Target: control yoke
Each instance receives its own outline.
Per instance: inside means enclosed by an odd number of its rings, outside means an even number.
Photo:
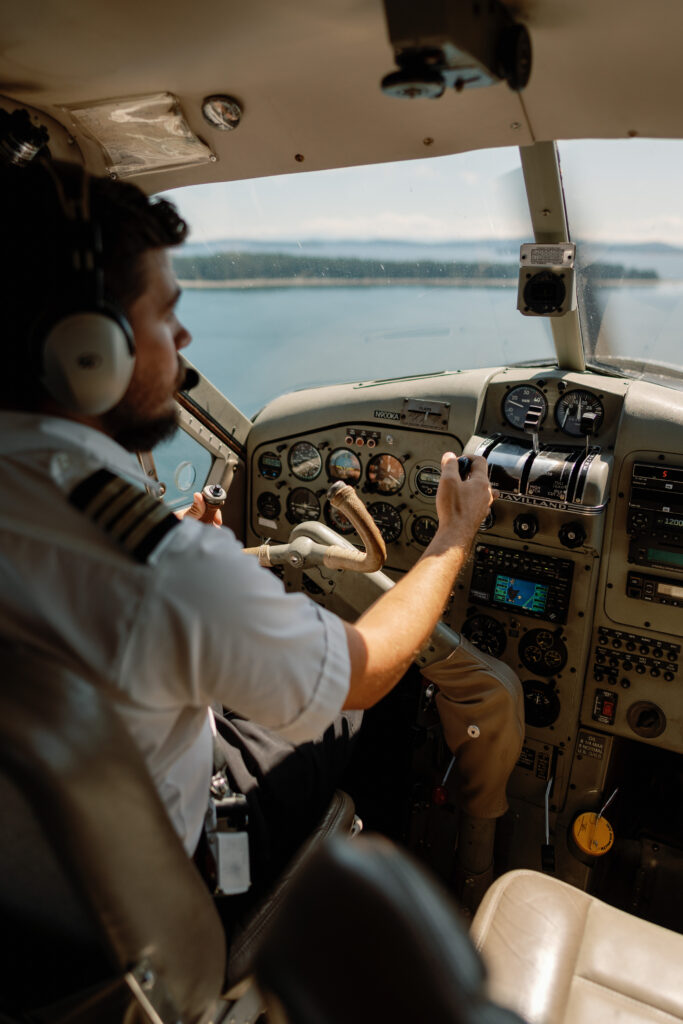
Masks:
[[[244,549],[245,553],[256,555],[261,565],[267,567],[287,565],[302,569],[322,565],[331,569],[348,569],[356,572],[373,573],[382,568],[386,559],[386,546],[377,526],[354,489],[341,481],[336,481],[328,490],[326,495],[331,504],[352,523],[364,545],[364,550],[359,550],[354,547],[320,543],[307,536],[297,533],[295,528],[288,543],[273,545],[268,543],[255,547]]]

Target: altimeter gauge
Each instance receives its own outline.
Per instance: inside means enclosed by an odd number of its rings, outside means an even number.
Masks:
[[[517,429],[522,430],[529,411],[532,407],[540,408],[539,423],[543,422],[547,413],[547,401],[543,393],[533,385],[519,385],[508,392],[503,401],[503,414],[508,423]]]

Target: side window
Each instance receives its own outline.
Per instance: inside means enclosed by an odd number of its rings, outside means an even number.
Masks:
[[[154,452],[154,460],[159,481],[165,485],[164,503],[172,509],[183,508],[191,503],[193,491],[201,490],[208,476],[213,460],[212,454],[196,440],[180,428],[171,440],[157,446]]]

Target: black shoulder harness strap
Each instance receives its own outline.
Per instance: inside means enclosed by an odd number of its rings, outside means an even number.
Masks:
[[[70,502],[96,524],[135,559],[142,563],[146,562],[154,550],[171,529],[179,525],[178,518],[161,503],[139,488],[129,483],[107,470],[101,469],[85,479],[72,490],[69,496]]]

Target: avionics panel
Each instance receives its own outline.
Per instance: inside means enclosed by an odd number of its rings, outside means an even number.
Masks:
[[[566,623],[571,593],[573,561],[534,554],[516,549],[478,543],[475,550],[469,597],[471,602],[518,613],[527,616],[558,624]]]
[[[629,545],[628,560],[633,564],[658,567],[683,573],[683,468],[662,464],[652,464],[637,462],[633,465],[627,517],[627,531],[631,538]],[[628,590],[628,597],[641,596]]]

